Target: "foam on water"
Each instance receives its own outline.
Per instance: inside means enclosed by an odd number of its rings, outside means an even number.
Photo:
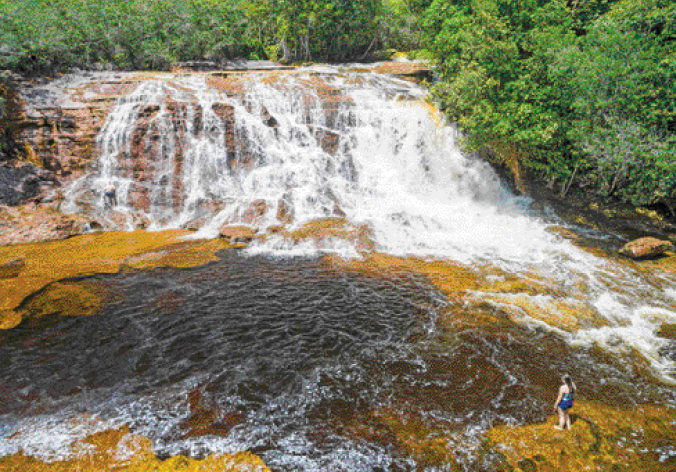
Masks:
[[[21,452],[47,462],[67,460],[87,455],[89,446],[78,441],[97,433],[113,429],[120,426],[119,421],[105,421],[97,417],[64,413],[53,415],[41,415],[14,421],[11,430],[2,432],[0,436],[0,457]],[[2,423],[6,428],[9,422],[3,418]]]

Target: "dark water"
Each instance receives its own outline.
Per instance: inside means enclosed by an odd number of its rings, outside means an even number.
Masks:
[[[66,417],[81,412],[94,413],[115,424],[128,424],[132,430],[150,437],[159,456],[182,454],[200,457],[211,452],[255,451],[274,471],[371,471],[448,470],[443,458],[431,460],[403,438],[413,436],[419,445],[442,437],[457,460],[469,470],[490,469],[490,459],[477,457],[480,433],[494,424],[540,421],[549,415],[560,371],[574,371],[585,397],[619,405],[643,402],[673,403],[673,392],[642,377],[627,362],[588,350],[572,349],[553,334],[514,326],[507,322],[483,329],[453,329],[453,323],[439,323],[439,317],[458,312],[426,280],[406,274],[394,279],[379,279],[351,274],[338,274],[322,266],[319,260],[297,259],[278,260],[225,253],[222,261],[197,269],[152,271],[97,278],[108,288],[109,301],[99,315],[86,318],[59,318],[0,333],[0,441],[9,437],[27,418]]]

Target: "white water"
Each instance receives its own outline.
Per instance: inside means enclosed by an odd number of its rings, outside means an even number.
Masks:
[[[292,216],[291,230],[315,219],[342,215],[352,224],[370,227],[377,251],[403,256],[448,259],[472,266],[492,266],[528,280],[537,280],[549,287],[556,295],[536,295],[477,292],[470,298],[506,309],[520,322],[553,330],[575,345],[597,345],[620,354],[637,350],[667,382],[676,369],[674,363],[659,352],[669,342],[655,334],[662,322],[676,322],[676,283],[667,277],[658,279],[592,256],[547,231],[547,224],[529,214],[529,200],[512,194],[485,163],[459,151],[455,127],[445,124],[425,101],[425,91],[407,82],[374,74],[339,75],[331,67],[283,77],[271,85],[255,79],[246,82],[243,94],[231,96],[208,86],[205,76],[166,77],[142,83],[133,93],[118,102],[99,137],[101,155],[97,172],[77,182],[70,191],[69,208],[77,212],[76,200],[87,192],[96,195],[93,211],[105,221],[116,222],[103,208],[100,192],[109,180],[118,183],[119,208],[128,229],[145,218],[153,229],[179,227],[200,218],[203,226],[193,237],[216,237],[222,225],[253,225],[261,232],[281,223],[276,216],[282,204]],[[150,105],[160,108],[149,124],[160,137],[160,145],[151,148],[152,178],[143,183],[135,181],[120,163],[130,155],[132,137],[141,112]],[[327,237],[317,241],[296,242],[272,235],[263,242],[254,242],[248,250],[250,254],[268,253],[282,257],[335,253],[350,258],[361,257],[356,246],[348,241]],[[597,322],[568,328],[550,320],[565,315],[565,310],[592,313]],[[129,190],[134,185],[147,188],[150,201],[149,210],[134,209]],[[235,122],[230,130],[214,110],[215,103],[231,108]],[[173,123],[169,102],[184,104],[183,129]],[[264,201],[265,213],[252,220],[246,217],[247,210]],[[173,205],[171,190],[177,181],[183,189],[180,205]],[[319,144],[325,133],[337,140],[332,153]],[[277,121],[276,129],[263,123],[266,108]],[[179,149],[182,157],[182,175],[174,175]],[[524,304],[549,316],[534,317]],[[330,102],[322,91],[328,87],[334,95]],[[225,145],[232,138],[236,146]]]

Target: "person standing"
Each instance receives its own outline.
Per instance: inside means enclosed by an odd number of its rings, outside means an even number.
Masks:
[[[104,191],[104,205],[106,204],[113,208],[117,206],[116,187],[112,181],[110,181]]]
[[[557,398],[553,407],[559,412],[559,425],[553,427],[560,430],[570,429],[570,419],[569,410],[573,406],[575,391],[576,393],[576,387],[571,378],[567,373],[566,375],[562,376],[562,384],[559,389]]]

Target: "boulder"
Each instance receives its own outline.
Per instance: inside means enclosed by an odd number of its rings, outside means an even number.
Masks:
[[[673,248],[672,243],[668,241],[661,240],[651,237],[644,237],[630,242],[624,245],[619,251],[620,254],[633,259],[641,259],[655,257],[661,255],[666,251]]]
[[[225,225],[219,229],[219,236],[226,239],[230,242],[236,243],[247,243],[251,242],[256,233],[256,229],[246,226],[229,226]]]
[[[19,258],[5,263],[0,263],[0,279],[6,279],[18,277],[19,273],[22,271],[25,266],[25,262],[23,258]]]

